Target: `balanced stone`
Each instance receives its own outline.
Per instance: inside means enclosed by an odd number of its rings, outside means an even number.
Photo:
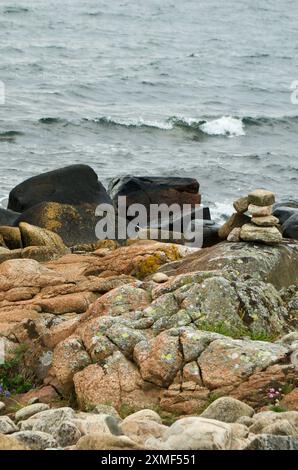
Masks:
[[[237,227],[240,227],[250,221],[249,217],[243,214],[239,213],[234,213],[225,223],[219,230],[218,233],[219,237],[223,239],[226,239],[233,229]]]
[[[249,204],[248,199],[248,197],[241,197],[233,203],[234,209],[235,207],[236,212],[241,213],[245,213],[248,209]]]
[[[273,205],[275,201],[275,196],[273,192],[261,189],[257,189],[249,194],[248,196],[248,200],[249,204],[253,204],[259,206],[266,206]]]
[[[259,206],[252,204],[250,204],[248,208],[248,212],[253,216],[251,217],[264,217],[272,215],[273,206],[272,205],[266,206]]]
[[[282,240],[282,235],[276,227],[259,227],[255,225],[250,223],[251,224],[246,224],[241,228],[240,237],[243,241],[249,241],[262,242],[266,244],[271,244],[280,243]]]
[[[239,242],[241,241],[240,238],[241,227],[237,227],[233,229],[228,236],[227,239],[228,242]]]
[[[279,219],[273,216],[267,216],[263,217],[253,217],[251,221],[252,221],[252,223],[258,226],[265,227],[270,227],[275,226],[279,224]]]

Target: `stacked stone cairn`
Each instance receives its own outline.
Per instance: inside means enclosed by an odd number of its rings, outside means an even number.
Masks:
[[[241,241],[262,243],[271,245],[280,243],[282,240],[282,235],[279,229],[279,219],[272,215],[273,205],[275,201],[275,197],[274,193],[263,189],[259,189],[250,193],[247,197],[243,197],[237,200],[233,204],[236,211],[229,219],[219,230],[219,238],[226,239],[231,242],[237,242]]]

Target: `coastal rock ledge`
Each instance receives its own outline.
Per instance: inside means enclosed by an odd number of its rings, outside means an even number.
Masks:
[[[42,394],[44,389],[51,389],[55,398],[74,399],[78,407],[86,412],[100,404],[112,406],[120,412],[126,407],[134,410],[149,408],[176,415],[199,414],[216,398],[228,395],[244,402],[255,410],[261,410],[269,405],[268,392],[271,388],[292,392],[298,387],[298,339],[297,332],[298,314],[297,295],[298,243],[285,241],[277,246],[223,242],[211,248],[198,250],[175,245],[150,241],[140,241],[119,249],[112,243],[91,253],[67,254],[53,261],[41,263],[31,259],[14,259],[0,263],[0,334],[5,343],[7,353],[12,359],[22,347],[22,359],[18,365],[19,371]]]

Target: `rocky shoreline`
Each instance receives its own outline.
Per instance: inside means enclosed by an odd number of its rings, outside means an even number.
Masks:
[[[79,164],[30,179],[12,190],[7,210],[0,211],[0,339],[5,346],[6,362],[0,368],[0,449],[172,449],[189,450],[212,449],[285,449],[298,449],[298,266],[297,205],[277,205],[271,192],[258,190],[234,202],[235,213],[221,228],[212,222],[207,207],[203,213],[205,243],[202,249],[188,247],[173,231],[170,241],[164,242],[160,225],[159,240],[97,240],[95,236],[95,208],[99,203],[115,204],[117,195],[127,195],[131,204],[138,202],[149,205],[163,202],[195,205],[201,202],[198,183],[193,179],[119,178],[111,183],[109,195],[91,168]]]

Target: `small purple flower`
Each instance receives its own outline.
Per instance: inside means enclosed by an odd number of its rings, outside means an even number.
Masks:
[[[3,394],[4,390],[2,386],[0,384],[0,394]]]
[[[274,394],[273,393],[269,393],[269,398],[274,398]]]
[[[4,393],[5,398],[9,398],[10,397],[10,393],[7,389]]]
[[[275,393],[275,389],[274,388],[270,388],[269,391],[271,394]]]

